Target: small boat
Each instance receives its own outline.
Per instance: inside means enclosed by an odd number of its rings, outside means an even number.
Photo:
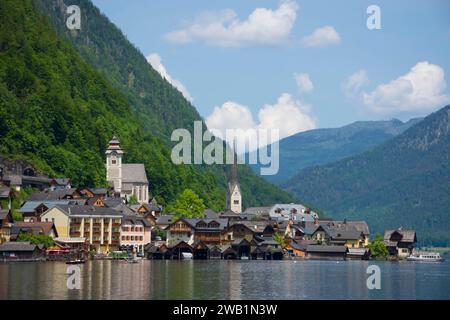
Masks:
[[[74,265],[79,264],[84,264],[86,261],[83,259],[74,259],[76,260],[71,260],[66,262],[66,264]]]
[[[182,252],[182,259],[188,260],[193,259],[193,254],[189,252]]]
[[[431,252],[419,252],[411,254],[407,259],[409,261],[428,262],[440,262],[444,261],[444,258],[440,256],[440,254],[439,253]]]

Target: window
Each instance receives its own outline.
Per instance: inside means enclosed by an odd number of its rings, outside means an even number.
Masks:
[[[197,223],[196,226],[196,227],[201,228],[205,228],[207,226],[205,222],[203,221],[201,221]]]
[[[114,165],[116,165],[117,161],[114,159],[110,162]]]
[[[237,204],[235,205],[239,204],[239,200],[234,200],[234,204]]]

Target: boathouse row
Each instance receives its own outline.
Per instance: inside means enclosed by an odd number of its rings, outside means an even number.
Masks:
[[[208,245],[201,241],[196,241],[191,245],[182,240],[175,243],[171,246],[167,246],[164,244],[160,246],[152,245],[148,245],[145,250],[147,258],[157,260],[164,259],[179,260],[188,257],[197,260],[209,260],[207,259],[226,260],[244,259],[255,260],[283,260],[283,252],[280,245],[276,242],[270,243],[260,243],[243,239],[226,245]]]

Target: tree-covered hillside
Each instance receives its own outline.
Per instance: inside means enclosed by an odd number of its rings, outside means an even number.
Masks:
[[[372,233],[380,232],[387,228],[395,228],[400,227],[417,229],[419,240],[423,243],[445,245],[450,244],[450,105],[430,115],[393,139],[362,154],[327,165],[305,169],[282,186],[308,202],[320,206],[326,215],[335,218],[366,219],[371,227]]]
[[[91,0],[33,0],[41,12],[49,18],[52,25],[60,37],[64,38],[71,43],[85,61],[100,73],[115,87],[125,95],[134,109],[139,112],[143,125],[154,134],[163,135],[169,138],[174,128],[192,128],[194,121],[200,119],[198,112],[170,83],[162,80],[160,75],[150,65],[143,54],[132,44],[128,40],[118,28],[92,4]],[[81,30],[69,30],[66,26],[66,20],[69,16],[66,11],[68,5],[76,5],[80,7],[81,13]]]
[[[108,141],[114,132],[120,137],[122,145],[126,152],[125,162],[141,162],[145,164],[152,194],[167,202],[173,201],[178,194],[189,187],[202,197],[207,205],[216,210],[223,209],[225,202],[226,168],[222,166],[205,167],[186,165],[175,166],[170,159],[170,147],[166,134],[168,129],[190,123],[199,118],[193,106],[185,106],[186,102],[182,96],[149,67],[148,72],[154,72],[150,91],[140,93],[149,98],[146,116],[133,103],[132,91],[121,90],[88,62],[86,57],[82,57],[67,40],[57,35],[47,17],[41,14],[32,0],[17,1],[5,0],[0,2],[0,154],[12,158],[25,159],[42,171],[51,175],[71,177],[76,185],[98,186],[105,184],[104,152]],[[245,205],[255,205],[280,201],[293,201],[290,195],[265,182],[252,173],[250,168],[242,166],[242,180]],[[129,62],[130,72],[137,68]],[[126,50],[118,45],[114,50]],[[105,42],[104,46],[114,46],[114,42],[109,44]],[[152,130],[155,125],[160,132]],[[160,101],[159,107],[154,100]],[[109,30],[102,30],[106,35]]]
[[[280,165],[280,170],[276,175],[263,177],[269,181],[278,184],[282,184],[297,174],[300,170],[308,167],[330,163],[352,156],[359,154],[396,136],[422,119],[413,119],[405,123],[396,119],[387,121],[360,121],[338,128],[333,128],[317,129],[299,133],[281,140],[279,143]],[[252,165],[252,169],[257,173],[261,170],[259,165]]]

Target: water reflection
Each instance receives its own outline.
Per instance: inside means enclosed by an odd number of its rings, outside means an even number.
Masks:
[[[400,263],[356,261],[339,262],[325,261],[144,261],[138,264],[131,264],[109,261],[93,261],[81,266],[81,290],[67,290],[67,264],[55,262],[31,263],[0,263],[0,299],[166,299],[230,299],[234,300],[247,299],[450,299],[450,265],[448,261],[440,264]],[[366,270],[370,264],[378,264],[381,269],[381,290],[368,290],[366,284],[367,277]]]

